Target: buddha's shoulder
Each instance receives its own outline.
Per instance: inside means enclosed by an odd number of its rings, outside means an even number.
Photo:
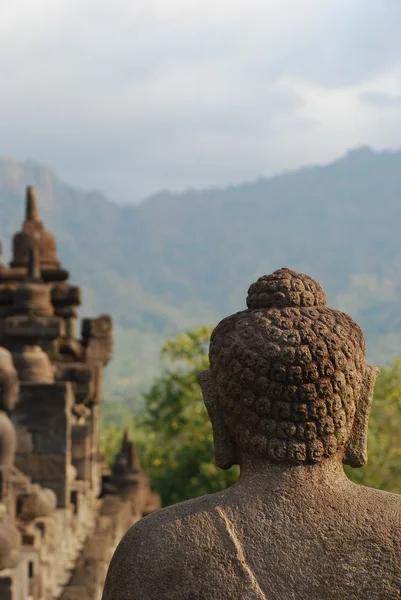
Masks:
[[[370,523],[374,531],[381,535],[392,540],[400,553],[401,551],[401,495],[359,485],[355,486],[356,496],[353,498],[354,502],[352,513],[357,513],[355,518],[361,524],[366,523],[368,527]],[[356,517],[360,514],[360,520]]]
[[[219,526],[218,511],[221,500],[221,494],[212,494],[162,509],[142,519],[130,528],[118,546],[111,562],[106,582],[103,600],[144,600],[156,598],[195,598],[194,594],[187,597],[184,592],[196,584],[199,588],[203,586],[211,586],[211,592],[201,597],[210,598],[217,598],[212,582],[223,577],[225,564],[229,558],[224,553],[224,547],[219,550]],[[203,572],[208,572],[208,581],[204,581]]]
[[[195,539],[202,540],[206,543],[208,538],[207,531],[214,532],[225,505],[225,492],[210,494],[170,506],[155,512],[142,519],[131,528],[126,536],[128,542],[137,545],[150,544],[154,547],[165,545],[181,547],[184,540],[188,542]]]
[[[368,509],[375,509],[373,514],[376,518],[379,516],[385,516],[397,520],[401,520],[401,495],[361,485],[354,484],[354,489],[362,506]]]

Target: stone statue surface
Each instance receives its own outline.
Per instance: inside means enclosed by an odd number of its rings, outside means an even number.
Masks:
[[[366,364],[363,332],[348,315],[326,307],[326,297],[321,285],[309,277],[287,269],[282,269],[251,284],[247,300],[248,309],[223,319],[213,332],[210,347],[210,369],[198,376],[213,429],[216,464],[224,469],[239,463],[241,474],[237,483],[224,491],[177,504],[150,515],[132,527],[117,548],[108,573],[102,600],[256,600],[401,599],[401,496],[353,484],[344,474],[343,463],[359,468],[367,461],[367,427],[374,385],[379,369]]]
[[[104,369],[113,356],[113,326],[111,317],[107,315],[82,320],[78,330],[81,289],[70,282],[70,274],[59,261],[56,239],[41,219],[35,191],[30,185],[27,189],[25,218],[20,231],[13,237],[12,258],[8,266],[2,263],[0,243],[0,600],[7,600],[79,600],[99,600],[111,555],[117,543],[132,524],[143,516],[159,508],[159,497],[152,493],[145,474],[135,472],[136,460],[132,443],[126,438],[116,478],[101,461],[99,432],[103,391]]]
[[[14,366],[11,353],[3,347],[0,347],[0,481],[3,481],[3,473],[8,471],[13,465],[17,443],[16,435],[14,427],[9,417],[9,413],[13,411],[18,401],[19,393],[19,385],[18,376]],[[12,522],[7,518],[5,507],[2,502],[0,505],[0,570],[8,567],[13,566],[18,557],[19,548],[21,543],[21,537],[19,532]]]
[[[0,468],[10,467],[13,463],[17,444],[16,436],[14,427],[8,415],[13,411],[18,401],[19,393],[19,383],[17,371],[14,366],[11,353],[6,348],[0,347]]]

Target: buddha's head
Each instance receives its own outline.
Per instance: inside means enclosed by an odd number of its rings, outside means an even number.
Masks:
[[[213,427],[217,465],[225,469],[241,461],[240,457],[245,455],[278,463],[301,465],[314,464],[330,458],[336,458],[354,467],[362,466],[367,461],[367,427],[374,385],[379,369],[366,364],[366,348],[362,330],[347,314],[326,307],[326,296],[320,284],[309,277],[287,269],[281,269],[270,275],[262,277],[249,288],[247,303],[248,309],[223,319],[213,331],[209,350],[210,368],[199,375],[205,402]]]

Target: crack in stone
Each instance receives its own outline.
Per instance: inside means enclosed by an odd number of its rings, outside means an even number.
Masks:
[[[250,567],[247,562],[245,556],[242,546],[229,519],[221,507],[217,507],[217,511],[224,523],[226,531],[228,535],[232,541],[237,552],[237,556],[238,560],[246,574],[250,580],[252,585],[252,588],[255,593],[257,598],[261,600],[268,600],[265,594],[261,588],[255,575]]]

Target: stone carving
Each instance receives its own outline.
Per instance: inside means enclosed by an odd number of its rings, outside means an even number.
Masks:
[[[9,523],[0,520],[0,571],[7,568],[11,568],[17,564],[19,557],[19,551],[21,544],[21,536],[16,527]]]
[[[401,587],[401,497],[353,484],[344,473],[343,462],[357,468],[366,462],[367,423],[378,369],[366,364],[364,334],[349,316],[325,306],[326,298],[320,285],[309,277],[287,269],[282,269],[251,284],[247,300],[248,309],[224,319],[213,332],[210,347],[210,369],[198,375],[213,428],[216,462],[223,469],[239,463],[241,471],[240,480],[229,489],[166,508],[137,523],[122,540],[111,563],[102,600],[200,599],[205,600],[255,600],[399,599]]]
[[[60,266],[60,262],[57,256],[56,244],[54,236],[49,232],[45,230],[43,223],[40,218],[35,190],[30,185],[27,189],[26,208],[26,213],[25,220],[22,227],[22,231],[16,234],[13,241],[13,259],[11,265],[12,268],[26,268],[29,262],[29,255],[35,245],[38,249],[40,264],[41,268],[46,270],[51,269],[57,270]]]
[[[13,314],[32,315],[40,317],[52,316],[54,313],[54,308],[52,304],[51,291],[50,285],[43,283],[41,276],[38,247],[32,241],[33,245],[29,251],[29,259],[27,273],[28,277],[18,285],[15,291],[13,306]]]
[[[135,445],[130,437],[129,432],[125,429],[120,451],[116,456],[113,466],[112,481],[115,486],[120,489],[125,489],[137,486],[140,479],[144,476],[140,464]]]
[[[101,360],[103,364],[107,364],[111,358],[112,354],[112,338],[111,334],[112,330],[112,323],[110,317],[107,315],[102,315],[96,319],[84,319],[82,322],[82,339],[88,358],[92,360]]]
[[[320,285],[309,277],[283,270],[258,280],[250,287],[247,300],[249,311],[224,319],[213,332],[210,349],[211,369],[227,420],[230,437],[238,451],[274,461],[297,464],[314,464],[340,451],[350,466],[362,466],[366,460],[366,439],[356,448],[352,443],[346,452],[346,443],[351,437],[353,426],[359,427],[359,421],[354,421],[356,400],[360,397],[363,385],[370,385],[378,371],[366,365],[363,333],[348,315],[325,307],[326,297]]]
[[[17,444],[15,429],[8,415],[15,407],[18,401],[19,385],[17,373],[14,367],[11,354],[4,348],[0,348],[0,484],[3,479],[3,473],[6,473],[12,466],[14,461]],[[21,541],[21,535],[9,518],[5,506],[1,502],[0,507],[0,570],[11,567],[15,564],[18,558]]]
[[[134,475],[129,459],[124,474],[117,482],[106,469],[99,448],[100,408],[104,367],[112,357],[112,321],[108,315],[83,321],[81,338],[76,335],[77,308],[81,301],[81,289],[68,283],[69,273],[62,268],[58,259],[54,236],[43,227],[33,187],[27,189],[26,220],[21,231],[14,238],[14,254],[10,268],[0,267],[0,598],[10,600],[99,600],[108,564],[116,544],[130,525],[159,506],[160,499],[151,493],[149,483],[143,474]],[[106,489],[110,477],[113,481],[112,489]]]
[[[18,401],[19,389],[19,382],[17,373],[14,366],[11,353],[4,348],[0,347],[0,410],[9,413],[13,411]]]
[[[40,383],[54,383],[54,370],[52,366],[48,355],[44,352],[40,346],[37,345],[33,346],[27,345],[14,353],[14,360],[21,382]]]
[[[34,483],[28,493],[21,495],[19,499],[20,519],[24,521],[31,521],[39,517],[46,517],[50,515],[56,510],[57,500],[55,493],[50,489],[42,488]]]
[[[13,364],[11,353],[4,348],[0,348],[0,467],[4,468],[8,468],[13,464],[17,443],[14,427],[8,416],[14,409],[18,401],[19,387],[18,376]]]
[[[14,427],[5,412],[0,412],[0,463],[1,467],[10,467],[13,463],[15,455],[17,444],[16,436]]]

